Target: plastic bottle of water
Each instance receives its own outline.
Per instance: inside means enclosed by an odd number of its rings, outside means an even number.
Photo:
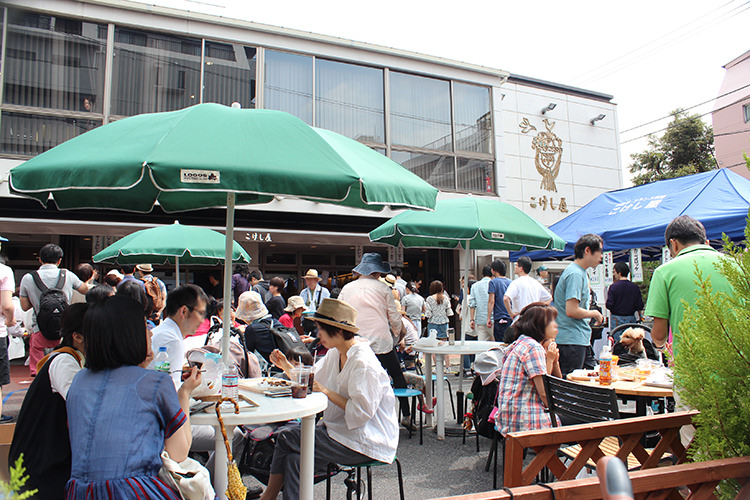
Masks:
[[[231,398],[236,401],[238,397],[238,372],[234,363],[231,360],[226,366],[225,364],[222,374],[222,383],[221,396],[224,398]]]
[[[166,346],[161,346],[159,349],[154,359],[154,370],[162,372],[169,374],[171,370],[169,359]]]

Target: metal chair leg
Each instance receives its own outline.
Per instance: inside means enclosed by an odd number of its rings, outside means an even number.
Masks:
[[[493,489],[497,490],[497,472],[498,450],[498,441],[499,439],[497,435],[497,430],[493,439],[494,450],[493,471]]]
[[[326,500],[331,500],[331,481],[332,465],[334,464],[329,463],[327,466],[326,488]]]
[[[404,488],[403,485],[402,470],[400,462],[398,458],[395,458],[396,466],[397,464],[398,478],[399,484],[400,500],[405,500]]]
[[[371,467],[368,466],[366,469],[367,469],[367,486],[368,500],[373,500],[372,491],[372,480]]]

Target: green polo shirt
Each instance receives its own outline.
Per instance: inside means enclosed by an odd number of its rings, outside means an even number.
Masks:
[[[679,337],[679,324],[683,318],[685,310],[682,300],[689,304],[695,304],[698,294],[697,278],[695,272],[697,267],[702,273],[704,280],[709,278],[714,292],[735,293],[726,278],[718,270],[716,266],[723,255],[709,246],[701,244],[688,247],[684,249],[672,260],[658,267],[653,274],[649,289],[645,315],[668,320],[675,340]]]

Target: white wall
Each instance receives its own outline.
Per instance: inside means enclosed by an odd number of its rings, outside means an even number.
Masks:
[[[498,173],[501,197],[546,225],[551,225],[586,204],[600,193],[623,187],[619,160],[616,105],[609,103],[509,82],[495,89],[496,142],[498,153]],[[542,176],[537,172],[532,142],[538,133],[547,131],[544,118],[554,125],[551,130],[562,142],[561,164],[555,181],[557,192],[541,189]],[[520,126],[525,117],[535,129],[524,133]],[[551,209],[549,201],[545,210],[539,201],[544,196],[554,201],[555,209]],[[561,197],[566,199],[568,213],[558,210]],[[589,120],[600,114],[606,114],[605,118],[592,126]],[[555,109],[542,115],[541,110],[550,103],[556,103]]]

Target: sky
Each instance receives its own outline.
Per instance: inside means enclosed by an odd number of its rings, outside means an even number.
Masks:
[[[690,108],[691,113],[707,114],[703,119],[710,125],[713,99],[717,96],[725,70],[721,67],[750,49],[750,0],[632,0],[625,2],[595,0],[525,0],[510,2],[503,0],[424,1],[420,0],[382,0],[370,3],[336,0],[301,1],[295,0],[252,2],[245,0],[139,0],[144,2],[290,28],[365,42],[502,69],[517,74],[613,95],[617,105],[623,170],[631,163],[630,154],[646,150],[648,133],[660,134],[669,122],[669,113],[676,108]],[[629,185],[630,174],[626,171],[624,178]]]

